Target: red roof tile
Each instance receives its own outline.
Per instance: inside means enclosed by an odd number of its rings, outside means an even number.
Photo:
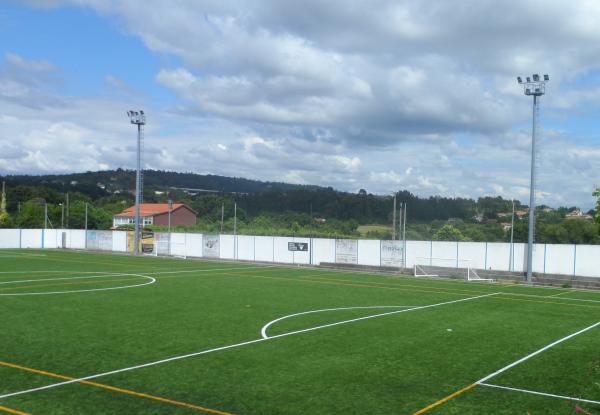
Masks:
[[[152,216],[169,212],[169,205],[166,203],[141,203],[140,206],[140,212],[141,216]],[[135,210],[136,204],[126,209],[122,212],[114,216],[135,216]],[[173,203],[172,208],[172,212],[182,207],[185,207],[195,213],[191,208],[184,204],[178,203]]]

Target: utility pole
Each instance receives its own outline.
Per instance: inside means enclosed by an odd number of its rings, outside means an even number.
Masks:
[[[404,211],[403,230],[403,262],[405,268],[406,266],[406,231],[407,211],[407,204],[408,203],[404,202],[404,206],[403,213]]]
[[[222,203],[221,216],[221,224],[220,231],[221,235],[223,233],[224,219],[224,203]]]
[[[67,192],[66,195],[66,227],[68,230],[69,226],[69,212],[70,208],[69,197],[69,192]]]
[[[44,203],[44,229],[47,229],[48,219],[48,210],[47,203]]]
[[[88,228],[88,204],[86,201],[85,208],[85,221],[84,228],[86,232]]]
[[[528,238],[527,267],[527,282],[532,283],[532,269],[533,247],[535,231],[535,172],[536,142],[537,119],[539,115],[539,97],[545,94],[545,84],[550,80],[547,74],[543,76],[543,81],[538,74],[533,74],[532,79],[528,76],[524,83],[521,77],[517,77],[517,82],[524,87],[524,92],[526,96],[533,96],[533,103],[531,159],[530,194],[529,215]]]
[[[143,110],[138,111],[128,111],[127,114],[129,116],[131,124],[137,125],[137,146],[136,169],[136,180],[135,203],[135,220],[134,251],[134,255],[139,255],[140,227],[140,214],[142,199],[141,159],[141,149],[144,130],[144,126],[147,121]]]
[[[168,254],[170,257],[171,253],[171,218],[173,202],[170,198],[168,201],[168,250]]]
[[[237,202],[234,202],[234,260],[237,259]]]
[[[510,241],[509,270],[509,271],[513,271],[514,265],[514,227],[515,207],[515,203],[513,198],[512,205],[511,227]]]
[[[61,229],[64,229],[64,225],[65,209],[65,204],[63,203],[60,204],[61,208]]]
[[[392,240],[396,240],[396,193],[394,193],[393,202],[393,215],[392,234]]]

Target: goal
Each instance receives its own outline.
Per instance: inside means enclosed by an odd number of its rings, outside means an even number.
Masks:
[[[187,258],[186,250],[186,244],[182,242],[175,242],[167,240],[158,240],[154,242],[154,248],[153,252],[154,256],[169,256],[183,258]]]
[[[475,269],[471,268],[471,261],[467,260],[452,258],[420,257],[415,259],[414,270],[414,277],[439,277],[465,279],[467,281],[493,282],[493,279],[480,277]]]

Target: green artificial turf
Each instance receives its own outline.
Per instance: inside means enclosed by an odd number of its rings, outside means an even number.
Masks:
[[[93,382],[119,389],[74,383],[0,399],[0,413],[59,414],[308,414],[412,414],[557,340],[600,321],[600,292],[400,277],[293,267],[227,262],[188,260],[45,250],[1,250],[0,259],[0,396],[66,381],[227,346],[233,347],[95,378]],[[490,384],[600,401],[600,326],[572,338],[486,381]],[[573,414],[575,401],[478,386],[422,413],[439,414]],[[266,340],[261,337],[261,327],[276,318],[313,310],[375,306],[383,307],[324,311],[297,315],[282,320],[268,328]],[[600,414],[600,404],[578,403],[588,413]],[[456,301],[494,293],[499,294],[463,301]],[[415,310],[408,308],[449,303]]]

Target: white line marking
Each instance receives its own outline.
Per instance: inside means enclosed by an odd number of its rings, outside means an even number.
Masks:
[[[596,401],[587,399],[571,397],[567,396],[553,394],[549,393],[534,391],[497,385],[484,383],[478,383],[479,385],[488,387],[508,390],[544,396],[569,400],[590,403],[600,405],[600,401]]]
[[[206,272],[221,271],[248,270],[248,268],[252,269],[275,268],[279,266],[275,265],[268,265],[270,266],[265,266],[237,267],[227,268],[205,269],[199,269],[172,271],[159,271],[146,273],[144,274],[153,275],[172,274],[183,273]]]
[[[492,373],[486,376],[475,383],[480,384],[515,366],[516,366],[533,357],[555,346],[576,336],[592,329],[600,325],[600,321],[599,321],[583,329],[562,338],[553,342],[534,352],[529,354],[522,358]]]
[[[566,297],[556,297],[551,295],[547,296],[536,295],[530,294],[525,294],[506,292],[502,292],[503,295],[507,295],[536,298],[539,298],[555,300],[566,300],[586,302],[600,303],[600,300],[582,299]]]
[[[168,358],[156,361],[88,376],[67,381],[51,384],[44,386],[16,392],[0,395],[0,400],[10,397],[26,394],[57,387],[89,380],[152,366],[193,357],[210,353],[239,347],[293,335],[317,330],[338,325],[386,315],[435,307],[478,299],[487,297],[499,294],[497,293],[488,294],[456,300],[417,307],[390,313],[385,313],[378,315],[335,323],[323,325],[281,334],[265,338],[260,338],[248,341],[187,354]]]
[[[37,292],[15,293],[0,293],[0,296],[12,296],[10,297],[19,296],[48,295],[65,294],[101,291],[105,291],[123,289],[139,287],[152,284],[156,282],[155,278],[146,275],[136,274],[120,274],[120,276],[134,276],[144,278],[150,281],[140,284],[122,286],[103,288],[90,289],[80,290],[56,291],[50,292]],[[69,279],[77,279],[75,278],[66,278]]]
[[[106,277],[111,277],[127,275],[131,275],[133,274],[111,273],[105,273],[107,274],[88,276],[82,276],[54,278],[44,279],[21,280],[9,281],[0,282],[0,285],[7,284],[14,284],[31,282],[50,281],[66,280],[85,279],[101,278]]]
[[[409,308],[415,306],[359,306],[357,307],[345,307],[314,310],[296,313],[284,316],[271,321],[262,327],[261,332],[261,336],[264,338],[269,338],[266,332],[270,326],[285,319],[302,315],[324,312],[335,311],[349,310],[360,309],[372,309],[395,308]]]

